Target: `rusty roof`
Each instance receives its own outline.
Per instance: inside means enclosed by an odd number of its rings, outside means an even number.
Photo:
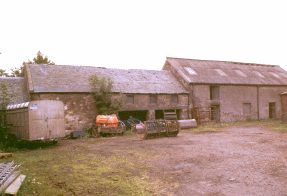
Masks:
[[[191,83],[214,84],[227,84],[250,85],[287,85],[287,72],[278,65],[268,65],[262,64],[246,63],[226,61],[219,61],[205,60],[191,59],[177,58],[167,57],[163,70],[165,66],[170,65],[174,67],[178,72],[187,82]]]
[[[149,70],[133,69],[129,70],[123,69],[117,69],[82,66],[60,65],[32,64],[27,66],[27,72],[30,92],[90,92],[91,88],[88,80],[90,76],[96,74],[100,77],[110,77],[114,83],[112,90],[113,92],[149,94],[173,94],[188,93],[183,87],[169,71],[161,70],[160,71],[154,70]]]

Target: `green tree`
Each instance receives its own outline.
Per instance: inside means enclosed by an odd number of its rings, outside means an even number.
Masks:
[[[105,115],[113,114],[118,112],[118,110],[122,107],[124,99],[122,98],[124,97],[121,93],[117,95],[113,96],[112,92],[113,82],[108,76],[108,78],[104,77],[100,78],[95,74],[89,78],[89,82],[92,88],[91,89],[91,93],[93,96],[95,100],[96,107],[98,111],[98,114]]]
[[[33,61],[28,60],[28,62],[26,63],[31,64],[44,64],[55,65],[55,63],[53,61],[49,60],[47,56],[43,57],[45,56],[39,51],[38,50],[37,56],[33,58]]]
[[[44,64],[55,65],[55,63],[53,61],[49,60],[47,56],[43,57],[45,56],[39,51],[38,52],[36,55],[37,56],[33,58],[33,61],[29,60],[27,61],[29,62],[23,62],[23,64],[19,67],[21,68],[16,68],[16,66],[13,70],[12,68],[11,71],[12,73],[10,75],[6,73],[6,75],[4,76],[11,77],[24,77],[24,74],[25,64]],[[1,69],[0,71],[1,73]]]
[[[0,69],[0,76],[3,77],[9,77],[9,74],[5,72],[7,71],[3,69]]]
[[[0,109],[6,109],[6,108],[10,102],[12,98],[16,96],[16,93],[9,91],[9,90],[6,84],[2,81],[1,83],[0,81]]]
[[[19,67],[21,68],[17,68],[15,67],[14,69],[10,69],[12,73],[9,75],[7,76],[12,77],[24,77],[24,66],[25,68],[24,62],[22,66]]]

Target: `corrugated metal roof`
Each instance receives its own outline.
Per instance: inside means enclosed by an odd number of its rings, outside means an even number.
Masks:
[[[90,92],[91,88],[88,80],[90,76],[96,74],[100,77],[110,77],[114,83],[112,91],[114,92],[133,93],[165,93],[170,94],[177,93],[188,93],[183,87],[169,71],[144,70],[136,69],[132,70],[118,69],[103,68],[83,66],[57,65],[46,65],[32,64],[27,67],[30,69],[32,83],[34,92]]]
[[[177,69],[178,69],[185,79],[186,77],[190,83],[195,83],[218,84],[232,84],[255,85],[287,85],[287,72],[278,65],[269,65],[248,63],[244,63],[223,61],[199,60],[191,59],[175,58],[167,57],[166,64],[168,63]],[[185,67],[190,67],[198,74],[196,75],[189,74]]]

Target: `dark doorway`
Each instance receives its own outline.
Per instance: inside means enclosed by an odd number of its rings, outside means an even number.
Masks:
[[[155,119],[164,119],[164,114],[163,110],[155,110]]]
[[[220,105],[212,105],[211,108],[211,120],[216,120],[216,122],[220,122]]]
[[[146,110],[139,110],[135,111],[119,111],[118,113],[120,121],[121,120],[128,120],[130,117],[139,119],[140,120],[143,122],[147,120],[147,115],[148,111]]]
[[[276,115],[275,110],[275,102],[270,102],[269,105],[269,118],[271,119],[275,119]]]

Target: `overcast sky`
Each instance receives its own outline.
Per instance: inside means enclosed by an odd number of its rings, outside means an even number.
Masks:
[[[167,1],[148,0],[140,1],[135,0],[95,1],[82,0],[76,1],[54,0],[16,0],[12,1],[0,0],[0,60],[0,68],[8,70],[15,67],[20,67],[23,61],[33,60],[39,50],[58,65],[79,65],[131,69],[161,69],[167,57],[172,57],[211,60],[231,61],[279,65],[287,71],[287,60],[286,56],[287,36],[286,19],[287,21],[286,1],[243,0],[237,1],[204,0],[192,1]]]

